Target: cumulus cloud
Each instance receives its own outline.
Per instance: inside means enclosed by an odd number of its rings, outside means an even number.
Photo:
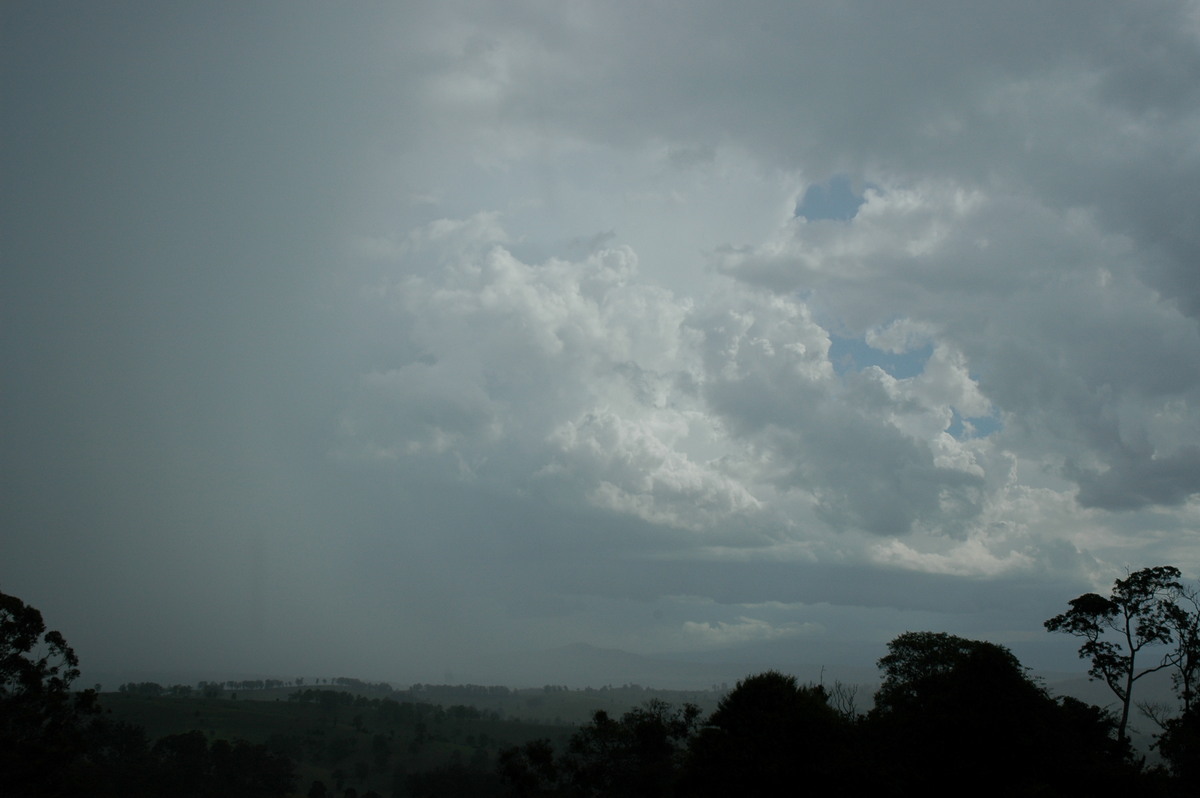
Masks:
[[[972,583],[1021,579],[1085,582],[1127,563],[1132,542],[1185,526],[1198,491],[1194,450],[1200,443],[1200,354],[1191,266],[1197,243],[1184,210],[1197,174],[1195,88],[1182,79],[1199,48],[1184,5],[1166,2],[1135,12],[1126,3],[1084,4],[1073,14],[1034,3],[983,9],[934,2],[916,12],[855,3],[829,8],[762,3],[749,14],[716,4],[632,9],[588,4],[510,15],[472,4],[414,20],[410,33],[427,57],[414,93],[434,132],[365,184],[372,198],[415,184],[422,199],[392,204],[395,216],[360,225],[354,253],[373,277],[362,300],[372,355],[341,414],[341,454],[403,469],[439,468],[461,489],[586,507],[612,536],[606,561],[672,590],[671,563],[820,563]],[[709,605],[678,625],[693,646],[759,642],[807,628],[790,618]],[[657,592],[627,579],[574,572],[580,586],[560,592]],[[851,187],[840,211],[815,209],[825,188]],[[1127,43],[1130,29],[1159,44],[1162,59]],[[765,599],[788,592],[768,579]]]
[[[1114,510],[1130,510],[1152,505],[1179,505],[1200,492],[1200,447],[1188,444],[1160,458],[1156,453],[1130,452],[1128,459],[1109,466],[1108,470],[1100,473],[1086,472],[1072,474],[1080,485],[1079,502],[1085,506]]]
[[[925,402],[966,417],[1008,413],[1016,428],[1004,441],[1018,450],[1047,448],[1047,438],[1066,456],[1059,466],[1082,460],[1111,465],[1119,460],[1136,483],[1139,466],[1127,453],[1146,433],[1146,419],[1171,409],[1195,419],[1197,342],[1195,323],[1137,278],[1134,242],[1105,232],[1085,210],[1054,211],[1037,207],[1037,200],[932,186],[871,195],[854,222],[813,230],[801,220],[789,223],[774,243],[723,257],[722,270],[744,280],[782,290],[806,287],[827,316],[880,348],[906,352],[917,342],[934,342],[933,354],[922,375],[906,385],[908,392],[923,391]],[[1176,505],[1196,490],[1182,474],[1175,489],[1157,492],[1157,501]],[[1091,491],[1083,491],[1084,504],[1095,504]],[[1153,467],[1161,472],[1171,467],[1164,462]],[[1168,456],[1175,443],[1163,441]],[[1068,467],[1067,475],[1084,474]]]
[[[480,221],[439,221],[406,237],[394,276],[370,296],[396,318],[390,328],[403,335],[393,349],[411,352],[412,361],[364,376],[359,398],[342,419],[348,442],[370,456],[447,456],[464,472],[495,470],[514,486],[545,479],[571,485],[595,505],[670,526],[711,531],[740,516],[755,525],[798,508],[836,529],[861,529],[884,535],[905,535],[917,527],[960,536],[984,501],[981,443],[949,434],[955,418],[989,416],[993,407],[982,395],[962,352],[939,342],[918,375],[900,380],[875,367],[839,376],[829,358],[830,337],[801,300],[729,284],[698,302],[655,286],[639,275],[636,255],[629,248],[605,249],[576,262],[551,258],[539,264],[525,264],[506,249],[507,233]]]
[[[5,300],[7,483],[21,487],[0,504],[18,572],[94,586],[83,573],[57,575],[43,526],[98,547],[108,571],[131,577],[124,552],[144,547],[167,574],[207,534],[248,547],[273,581],[250,597],[262,614],[310,618],[326,603],[325,625],[355,645],[344,618],[407,605],[398,625],[423,641],[460,629],[456,652],[518,632],[547,645],[573,635],[649,651],[665,639],[682,648],[830,638],[849,617],[879,639],[943,612],[970,629],[1038,629],[1045,607],[1153,557],[1196,571],[1200,495],[1200,241],[1193,200],[1200,181],[1200,16],[1185,0],[904,4],[756,2],[507,4],[467,1],[304,12],[283,27],[268,6],[126,17],[102,8],[71,20],[46,10],[1,27],[20,82],[5,168],[17,213],[3,223],[14,265]],[[228,574],[198,584],[178,605],[231,607]]]
[[[698,414],[654,413],[642,421],[632,421],[611,412],[591,413],[577,423],[568,421],[554,433],[553,441],[561,450],[555,463],[571,462],[549,472],[560,476],[569,469],[588,484],[587,495],[592,502],[608,509],[633,514],[647,521],[703,531],[712,529],[733,516],[748,514],[761,508],[761,502],[718,460],[698,463],[687,454],[686,437],[713,437],[710,423]],[[701,427],[701,434],[695,436],[691,427]]]

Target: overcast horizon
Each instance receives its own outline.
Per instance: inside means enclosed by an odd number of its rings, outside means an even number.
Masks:
[[[0,7],[0,196],[0,589],[38,607],[91,671],[342,676],[398,682],[491,681],[504,662],[580,644],[645,656],[720,662],[869,667],[906,630],[942,631],[1006,645],[1034,669],[1086,672],[1074,639],[1041,628],[1073,598],[1141,567],[1168,564],[1200,576],[1200,2],[484,2],[431,3],[9,2]]]

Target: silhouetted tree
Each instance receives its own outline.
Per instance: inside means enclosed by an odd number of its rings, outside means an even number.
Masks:
[[[220,698],[223,693],[223,687],[222,683],[201,681],[198,686],[202,696],[206,698]]]
[[[594,712],[592,721],[570,738],[567,753],[560,766],[568,784],[581,795],[642,796],[669,796],[674,794],[675,783],[688,740],[699,725],[700,709],[689,703],[678,709],[659,699],[651,699],[641,706],[627,712],[617,721],[603,711]]]
[[[41,613],[16,597],[0,592],[0,793],[15,795],[53,794],[59,791],[71,768],[86,752],[88,724],[97,711],[95,691],[72,692],[71,683],[79,676],[78,659],[59,631],[47,631]]]
[[[589,722],[571,737],[565,753],[557,757],[548,740],[537,740],[501,751],[498,757],[497,774],[512,796],[671,796],[677,794],[676,787],[689,740],[699,726],[700,709],[689,703],[678,709],[659,699],[653,699],[615,719],[602,710],[596,711]]]
[[[1183,586],[1178,590],[1174,600],[1166,608],[1167,622],[1171,629],[1174,647],[1168,658],[1174,670],[1172,674],[1173,683],[1182,705],[1182,710],[1185,715],[1196,705],[1196,693],[1200,677],[1200,591],[1191,586]]]
[[[882,777],[874,789],[893,788],[906,795],[961,788],[986,772],[987,783],[971,785],[972,793],[983,795],[1035,794],[1106,795],[1114,785],[1131,783],[1138,773],[1125,759],[1123,746],[1109,736],[1113,724],[1105,712],[1074,701],[1055,702],[1027,673],[1015,656],[1004,646],[933,632],[908,632],[889,642],[887,655],[878,662],[884,677],[864,731],[873,771]]]
[[[1116,734],[1127,741],[1127,728],[1134,686],[1140,678],[1172,665],[1169,655],[1148,666],[1139,665],[1138,655],[1148,646],[1171,643],[1173,637],[1177,606],[1173,601],[1181,587],[1179,569],[1169,566],[1156,566],[1133,572],[1125,579],[1115,580],[1111,596],[1107,598],[1094,593],[1088,593],[1071,600],[1069,610],[1046,621],[1044,625],[1051,632],[1063,632],[1085,639],[1079,650],[1079,657],[1091,660],[1090,675],[1105,682],[1121,703],[1121,712]]]
[[[1163,725],[1163,731],[1157,738],[1156,746],[1177,781],[1176,794],[1191,796],[1200,795],[1200,705],[1194,705],[1180,717],[1168,720]]]
[[[983,641],[971,640],[940,632],[905,632],[887,644],[888,653],[877,662],[884,679],[875,697],[876,711],[891,712],[905,709],[914,704],[919,704],[930,698],[929,691],[942,689],[946,678],[960,672],[963,666],[971,657],[982,654],[1002,661],[1002,666],[1018,672],[1021,667],[1018,660],[1006,648]]]
[[[822,686],[800,685],[794,676],[771,671],[741,679],[733,690],[719,702],[718,707],[691,744],[684,793],[698,796],[755,795],[759,796],[794,795],[799,784],[819,792],[838,787],[846,790],[850,769],[847,746],[852,725],[849,719],[829,704],[829,695]]]
[[[113,723],[99,715],[95,691],[71,692],[70,685],[79,675],[77,656],[58,632],[46,632],[41,613],[15,597],[0,593],[0,796],[120,795],[124,798],[159,796],[260,796],[264,798],[289,795],[294,788],[294,765],[288,758],[269,752],[263,745],[217,740],[211,746],[200,731],[164,737],[150,747],[142,729],[122,723]],[[159,684],[127,684],[124,692],[162,694]]]

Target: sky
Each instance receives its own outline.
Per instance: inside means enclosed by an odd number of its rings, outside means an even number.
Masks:
[[[0,8],[0,589],[37,606],[93,670],[517,683],[548,677],[502,663],[550,661],[548,651],[605,649],[674,660],[870,666],[904,630],[940,631],[1005,644],[1032,667],[1083,670],[1072,639],[1041,628],[1073,598],[1144,566],[1169,564],[1200,577],[1200,3],[1159,0],[1132,2],[469,2],[340,3],[17,2]]]

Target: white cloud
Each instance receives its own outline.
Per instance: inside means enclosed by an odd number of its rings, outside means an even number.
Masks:
[[[816,635],[825,631],[818,623],[788,623],[775,625],[763,620],[742,616],[733,621],[703,622],[686,621],[682,626],[685,637],[694,639],[696,643],[705,647],[715,647]]]
[[[551,258],[537,265],[521,262],[502,244],[508,238],[491,217],[460,222],[442,220],[409,235],[381,298],[401,337],[394,350],[412,352],[409,363],[365,376],[358,398],[342,419],[349,447],[393,457],[448,453],[473,467],[494,459],[507,470],[507,452],[527,452],[528,472],[508,472],[507,481],[516,486],[530,479],[580,480],[580,492],[594,503],[654,522],[689,528],[710,528],[728,515],[757,509],[759,502],[723,463],[729,444],[719,426],[703,414],[688,382],[695,379],[694,333],[684,325],[692,304],[637,279],[637,256],[627,247],[605,248],[577,262]]]
[[[874,348],[898,354],[906,353],[921,347],[934,340],[936,331],[931,324],[915,322],[906,318],[901,318],[879,327],[868,329],[863,337],[866,343]]]
[[[555,432],[552,439],[572,465],[555,471],[558,475],[570,470],[593,486],[587,492],[588,498],[598,506],[635,515],[649,522],[703,531],[712,529],[738,515],[749,514],[760,509],[762,504],[720,459],[708,462],[695,462],[687,453],[689,438],[698,443],[700,449],[723,445],[732,448],[700,413],[655,412],[639,421],[630,421],[610,411],[593,412],[577,422],[567,422]]]
[[[982,539],[975,536],[955,545],[947,551],[921,552],[904,541],[893,539],[877,544],[872,550],[872,559],[880,564],[897,566],[930,573],[975,577],[993,577],[1030,567],[1032,560],[1028,554],[1018,551],[1007,551],[999,555],[990,550]]]
[[[1159,101],[1172,106],[1187,89],[1169,78],[1172,68],[1124,48],[1118,34],[1132,18],[1123,4],[1081,7],[1079,25],[1036,5],[968,12],[947,3],[898,41],[896,12],[850,3],[838,14],[765,5],[749,16],[704,4],[681,16],[660,8],[613,10],[585,4],[514,26],[485,11],[436,25],[450,39],[433,49],[449,55],[426,97],[440,122],[457,118],[470,164],[439,173],[427,191],[465,221],[418,225],[410,235],[365,235],[364,253],[396,260],[387,294],[411,369],[430,393],[377,405],[354,433],[369,441],[410,428],[428,400],[461,426],[438,438],[475,478],[486,473],[514,492],[547,490],[638,523],[678,557],[760,558],[787,555],[978,580],[1099,574],[1125,553],[1129,524],[1104,509],[1154,512],[1167,526],[1184,523],[1198,488],[1190,448],[1200,443],[1200,344],[1184,290],[1163,293],[1182,273],[1187,234],[1168,236],[1176,251],[1151,241],[1149,215],[1121,198],[1130,186],[1157,185],[1164,196],[1185,197],[1196,163],[1178,144],[1197,129],[1193,113],[1163,118],[1120,88],[1125,80],[1164,81]],[[854,220],[805,221],[792,213],[809,184],[846,173],[865,195]],[[834,337],[905,358],[917,371],[900,377],[879,365],[841,372],[829,358]],[[752,634],[750,617],[692,622],[698,636]],[[644,36],[669,23],[680,34],[643,51]],[[1165,150],[1179,153],[1180,175],[1166,174],[1155,162]],[[1180,54],[1189,46],[1154,24],[1146,28]],[[671,530],[701,533],[685,544]],[[469,213],[496,210],[485,225]]]

